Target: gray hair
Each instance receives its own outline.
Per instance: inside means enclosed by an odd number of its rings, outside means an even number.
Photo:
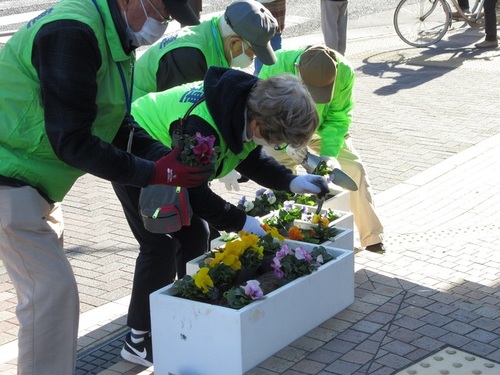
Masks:
[[[268,143],[277,144],[287,143],[294,147],[302,147],[307,145],[318,126],[319,119],[315,103],[308,91],[298,78],[291,74],[285,73],[265,79],[260,79],[253,88],[247,101],[248,115],[250,121],[254,119],[258,122],[261,135]]]

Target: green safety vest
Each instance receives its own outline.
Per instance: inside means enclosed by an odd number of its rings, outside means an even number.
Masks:
[[[132,103],[132,114],[137,122],[155,139],[170,147],[172,143],[170,132],[170,127],[172,123],[183,117],[190,108],[204,95],[203,86],[203,81],[186,84],[161,92],[153,92],[138,99]],[[216,174],[213,178],[219,178],[223,177],[233,170],[239,163],[247,157],[249,153],[258,146],[252,141],[244,143],[242,152],[235,154],[229,149],[210,113],[204,100],[192,110],[191,115],[196,115],[205,120],[215,131],[218,135],[221,151],[219,155],[215,166]]]
[[[138,58],[135,68],[134,77],[134,87],[133,96],[134,100],[149,93],[158,91],[156,78],[160,60],[165,54],[175,49],[186,47],[195,48],[199,49],[205,58],[207,67],[213,66],[224,67],[230,67],[224,55],[223,41],[218,28],[218,24],[220,16],[216,16],[195,26],[181,28],[179,31],[168,35],[154,44],[145,51],[143,55]]]
[[[0,76],[2,80],[2,89],[0,95],[0,175],[18,179],[45,192],[53,201],[61,201],[77,179],[85,173],[64,163],[55,154],[51,146],[46,133],[39,77],[31,61],[34,37],[42,26],[53,21],[68,19],[80,21],[90,26],[94,30],[103,61],[96,78],[98,89],[96,100],[97,116],[92,125],[92,134],[107,142],[112,142],[126,114],[125,94],[117,64],[122,66],[127,86],[130,90],[132,65],[135,57],[124,52],[113,22],[106,0],[96,0],[97,4],[106,25],[106,29],[93,1],[63,0],[30,21],[13,36],[0,52]]]

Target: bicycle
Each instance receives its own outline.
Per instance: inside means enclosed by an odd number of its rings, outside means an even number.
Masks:
[[[475,0],[470,13],[464,13],[458,4],[457,0],[401,0],[395,10],[393,21],[396,33],[405,43],[415,47],[426,47],[436,43],[442,39],[447,32],[452,22],[452,10],[450,4],[451,3],[463,20],[473,27],[484,25],[484,18],[483,8],[484,0]]]

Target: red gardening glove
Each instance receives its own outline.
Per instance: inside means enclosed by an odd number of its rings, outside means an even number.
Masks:
[[[151,185],[158,184],[174,186],[179,186],[189,188],[205,184],[214,172],[214,166],[210,164],[205,166],[197,167],[188,166],[183,164],[177,159],[180,152],[180,148],[175,148],[168,154],[155,162],[155,173],[150,183]]]

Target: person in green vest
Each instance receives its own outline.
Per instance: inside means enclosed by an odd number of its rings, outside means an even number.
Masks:
[[[147,49],[138,59],[136,66],[134,80],[134,100],[148,93],[162,91],[186,83],[202,80],[209,66],[246,68],[253,64],[254,54],[265,64],[272,64],[277,60],[269,41],[273,37],[278,26],[277,22],[268,9],[255,0],[236,0],[227,6],[224,14],[216,16],[209,20],[204,21],[199,25],[183,28],[173,34],[169,34]]]
[[[203,81],[183,85],[158,93],[151,93],[133,102],[132,113],[151,136],[169,146],[172,141],[172,124],[192,109],[182,130],[184,134],[194,135],[198,132],[215,138],[215,145],[220,147],[213,178],[220,178],[235,169],[260,185],[277,190],[298,193],[326,194],[328,187],[326,181],[321,176],[307,175],[296,176],[288,169],[262,153],[262,145],[281,148],[289,144],[299,147],[306,146],[317,126],[318,118],[314,103],[305,87],[293,75],[283,75],[263,80],[237,69],[210,67]],[[138,208],[140,189],[129,186],[118,195],[128,222],[140,246],[140,253],[137,259],[127,323],[131,328],[122,351],[122,357],[132,362],[152,366],[153,357],[141,358],[136,353],[151,353],[151,328],[149,296],[152,292],[172,282],[176,276],[172,258],[178,247],[197,250],[200,256],[208,245],[209,233],[208,227],[198,224],[202,219],[217,229],[232,232],[243,230],[260,236],[265,234],[258,219],[250,216],[214,192],[208,183],[189,190],[189,198],[193,211],[191,226],[184,226],[180,231],[167,235],[151,233],[144,228]],[[145,336],[149,339],[135,344],[131,338]],[[183,271],[177,270],[177,278],[185,275],[185,264]],[[199,245],[204,240],[204,246]]]
[[[63,247],[63,228],[61,202],[76,180],[86,172],[104,179],[140,187],[155,184],[194,186],[204,183],[214,171],[186,166],[177,161],[178,151],[172,151],[140,129],[130,114],[133,63],[137,47],[152,43],[163,35],[171,17],[188,24],[198,21],[185,0],[62,0],[22,26],[0,51],[0,74],[2,81],[0,98],[0,256],[18,296],[17,316],[19,323],[18,346],[18,375],[35,374],[67,375],[75,372],[79,309],[79,298],[74,274]],[[111,143],[126,144],[130,136],[133,140],[133,154],[123,151]]]
[[[331,158],[334,164],[338,164],[357,184],[359,190],[350,192],[350,208],[359,233],[361,245],[370,251],[380,253],[385,251],[383,231],[383,226],[375,210],[370,183],[360,156],[353,146],[349,132],[349,128],[352,122],[352,111],[354,106],[353,89],[355,75],[352,67],[348,60],[340,53],[324,45],[315,45],[301,48],[276,51],[278,62],[271,66],[263,66],[258,77],[265,78],[284,73],[291,73],[300,77],[308,89],[316,103],[316,107],[319,115],[319,127],[308,146],[318,155]],[[306,148],[297,149],[290,147],[284,152],[278,152],[267,147],[265,151],[290,168],[294,168],[306,158]]]

